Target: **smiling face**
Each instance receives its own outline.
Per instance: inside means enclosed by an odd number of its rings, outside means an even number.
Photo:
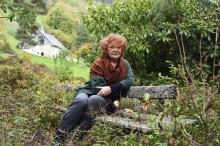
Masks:
[[[100,41],[100,45],[99,43],[100,47],[101,55],[102,57],[111,59],[112,61],[116,61],[121,58],[124,54],[127,48],[127,42],[126,38],[125,38],[119,34],[110,33],[107,37],[103,38]]]
[[[108,45],[107,52],[110,59],[115,60],[119,59],[122,55],[122,50],[121,46],[116,42],[114,41],[112,42]]]

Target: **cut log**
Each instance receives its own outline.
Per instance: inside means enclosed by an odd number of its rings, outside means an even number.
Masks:
[[[142,122],[132,121],[132,120],[127,118],[123,118],[119,116],[113,116],[115,117],[109,116],[99,116],[101,117],[97,117],[96,120],[96,121],[109,123],[116,126],[120,126],[124,128],[132,130],[141,131],[146,133],[147,132],[151,132],[152,130],[152,129],[147,127],[146,123]]]
[[[141,114],[141,118],[140,120],[137,120],[131,119],[128,117],[123,117],[116,115],[118,116],[113,115],[109,116],[108,115],[98,116],[96,119],[97,122],[108,123],[114,125],[112,126],[122,127],[126,129],[132,130],[139,131],[146,133],[150,132],[154,130],[158,129],[157,125],[159,118],[154,115],[147,115],[143,116],[143,114]],[[163,117],[160,123],[163,128],[168,128],[172,125],[174,124],[174,119],[170,116],[165,116],[167,117]],[[192,119],[190,119],[178,118],[178,122],[185,125],[190,125],[196,122],[196,120]],[[142,119],[143,117],[145,118],[143,119]],[[152,122],[149,122],[150,121]]]
[[[145,94],[149,94],[149,97],[152,99],[166,99],[170,98],[171,99],[176,98],[177,94],[177,90],[175,85],[161,85],[159,86],[132,86],[129,91],[128,93],[128,97],[139,98],[143,98],[147,95]]]
[[[177,90],[175,85],[161,85],[157,86],[132,86],[129,91],[128,93],[128,97],[133,98],[138,98],[142,99],[143,98],[148,94],[149,94],[149,98],[154,99],[172,99],[176,98],[177,94]],[[80,87],[78,86],[73,86],[69,84],[58,84],[54,86],[55,88],[64,89],[66,91],[74,91],[78,89]]]
[[[150,121],[150,119],[159,120],[159,116],[156,116],[156,119],[155,116],[156,115],[151,114],[147,114],[134,112],[134,113],[127,112],[124,110],[121,110],[117,111],[117,113],[114,113],[118,116],[125,118],[134,119],[132,120],[137,119],[143,121]],[[177,117],[177,120],[181,123],[185,125],[192,124],[198,121],[194,119],[189,119],[182,116],[178,116],[180,117]],[[171,125],[173,121],[175,119],[171,117],[173,116],[168,115],[166,116],[164,116],[161,121],[161,124],[166,125]]]

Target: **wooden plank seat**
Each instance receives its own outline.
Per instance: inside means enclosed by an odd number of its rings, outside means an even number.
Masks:
[[[169,85],[151,86],[132,86],[129,91],[127,97],[132,98],[134,98],[143,99],[146,94],[149,94],[151,99],[175,99],[177,95],[177,93],[176,86],[172,84],[173,85]],[[69,84],[61,84],[61,83],[54,86],[55,88],[64,89],[66,91],[74,91],[78,89],[80,87],[78,86],[73,86]]]

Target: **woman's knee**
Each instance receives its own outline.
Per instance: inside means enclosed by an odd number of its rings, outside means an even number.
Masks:
[[[73,100],[73,104],[75,102],[81,105],[82,106],[86,106],[88,103],[88,95],[84,93],[80,93],[80,94],[76,96]]]
[[[97,95],[94,95],[90,96],[88,100],[88,104],[93,103],[105,102],[104,101],[106,100],[102,97]]]
[[[91,107],[101,107],[107,104],[107,100],[104,98],[100,96],[96,95],[93,95],[89,97],[88,102],[88,106]]]

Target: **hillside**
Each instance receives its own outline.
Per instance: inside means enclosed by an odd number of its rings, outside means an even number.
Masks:
[[[20,50],[20,48],[17,48],[18,44],[17,33],[18,25],[15,21],[11,22],[5,19],[6,20],[1,20],[3,25],[6,26],[4,31],[5,35],[4,37],[6,38],[10,48],[6,49],[7,50],[11,50],[20,57],[23,57],[29,60],[33,63],[41,64],[46,66],[54,72],[56,71],[54,70],[59,70],[59,66],[60,67],[65,64],[60,64],[59,62],[61,61],[57,60],[56,62],[58,63],[56,65],[54,60],[49,58],[28,54]],[[68,67],[69,68],[68,70],[73,73],[75,77],[81,77],[85,79],[86,81],[88,78],[88,69],[86,66],[86,64],[81,61],[80,62],[79,64],[74,63],[76,62],[71,62],[65,61],[65,63]],[[68,5],[69,4],[74,7],[77,13],[78,13],[78,10],[83,10],[80,8],[84,5],[82,1],[67,0],[65,1]],[[47,15],[43,16],[39,16],[37,20],[37,22],[43,22],[42,24],[45,25],[44,20],[46,16]],[[0,51],[0,56],[4,57],[3,58],[7,57],[7,53],[1,52]],[[77,19],[79,19],[79,15],[77,15]],[[54,5],[52,2],[50,5]],[[78,72],[81,72],[81,74],[78,74]],[[3,15],[3,14],[4,13],[0,14]]]

